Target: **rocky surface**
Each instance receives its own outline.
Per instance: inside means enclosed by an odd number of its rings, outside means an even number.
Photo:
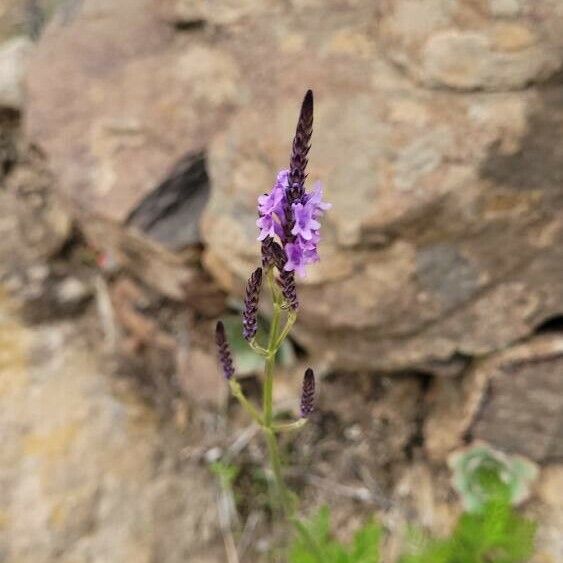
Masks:
[[[526,87],[530,83],[545,81],[554,75],[563,65],[563,41],[561,35],[563,24],[563,7],[558,0],[459,0],[451,1],[421,0],[391,0],[381,3],[378,25],[382,45],[390,59],[424,85],[462,90],[509,90]]]
[[[75,323],[61,322],[29,328],[22,325],[3,292],[0,296],[0,433],[3,445],[0,456],[0,560],[25,563],[112,561],[119,562],[186,561],[223,562],[222,550],[217,542],[215,490],[209,471],[196,465],[183,465],[172,442],[166,440],[152,409],[140,401],[135,390],[112,381],[100,365],[100,356]]]
[[[23,101],[23,83],[26,63],[32,47],[31,42],[27,37],[16,37],[1,45],[0,50],[0,107],[16,110],[22,109]]]
[[[560,189],[561,161],[558,133],[563,126],[560,89],[553,86],[519,92],[464,94],[422,90],[388,62],[400,41],[407,2],[389,2],[378,9],[354,1],[344,13],[337,2],[321,7],[313,2],[297,2],[291,9],[271,1],[254,10],[253,3],[148,3],[142,11],[136,2],[86,2],[63,21],[54,21],[44,33],[28,73],[27,134],[46,151],[63,191],[94,242],[105,240],[99,233],[117,233],[112,249],[134,258],[145,243],[123,243],[123,221],[161,182],[187,152],[203,149],[207,156],[212,192],[201,227],[207,249],[205,265],[228,292],[239,293],[256,257],[255,198],[269,186],[277,168],[285,167],[298,104],[306,85],[317,92],[316,124],[309,177],[325,181],[327,195],[334,205],[327,222],[322,261],[301,287],[303,311],[297,333],[302,345],[334,367],[392,369],[458,366],[457,358],[492,353],[528,335],[545,320],[562,313],[561,255],[563,194]],[[546,1],[534,17],[528,4],[493,3],[475,19],[469,2],[454,2],[463,18],[453,12],[433,18],[451,35],[454,26],[495,27],[497,18],[509,18],[513,26],[539,25],[530,32],[542,38],[529,56],[534,60],[556,60],[558,7]],[[169,295],[178,299],[189,275],[168,255],[140,273]],[[49,80],[53,73],[71,77],[62,83]],[[420,30],[421,42],[435,27]],[[411,25],[421,25],[422,18],[407,18]],[[161,263],[172,264],[163,277]],[[502,89],[520,87],[524,84],[503,84]]]
[[[560,271],[562,194],[558,187],[558,165],[554,159],[553,178],[541,178],[520,159],[523,152],[543,150],[542,133],[527,140],[527,105],[543,104],[534,94],[470,98],[414,92],[394,86],[378,97],[355,96],[343,110],[343,101],[329,93],[317,103],[317,139],[312,152],[311,177],[326,178],[327,198],[335,204],[328,217],[326,238],[321,249],[323,260],[301,287],[302,314],[299,336],[310,350],[327,350],[328,361],[338,366],[395,369],[449,359],[457,353],[469,356],[489,353],[523,337],[546,318],[559,313],[563,290]],[[253,203],[272,171],[263,162],[284,162],[290,119],[293,103],[269,108],[264,114],[275,116],[256,142],[262,118],[254,109],[240,115],[210,149],[210,172],[217,195],[211,201],[203,224],[209,246],[207,264],[226,287],[235,292],[256,258]],[[413,112],[422,120],[419,126],[413,121]],[[551,113],[552,124],[561,118]]]
[[[516,453],[543,463],[563,458],[561,435],[563,425],[563,338],[557,334],[545,334],[519,345],[498,353],[477,364],[464,375],[463,379],[440,378],[436,379],[428,395],[429,411],[424,423],[425,447],[430,458],[441,460],[462,443],[471,439],[484,440],[511,453]]]
[[[188,152],[205,147],[211,134],[243,97],[237,65],[229,55],[196,38],[188,44],[175,36],[171,27],[157,18],[151,0],[115,2],[85,0],[71,10],[61,11],[43,34],[28,72],[26,124],[29,137],[47,150],[52,168],[60,172],[60,188],[77,208],[117,221],[124,220],[136,205],[164,178],[175,163]],[[73,77],[62,82],[52,80],[52,75]]]
[[[26,2],[0,1],[0,38],[41,35],[29,59],[24,93],[0,121],[0,256],[0,282],[24,301],[23,314],[34,326],[25,326],[4,293],[0,294],[0,436],[8,445],[0,454],[0,559],[11,561],[224,561],[212,483],[199,462],[208,447],[227,439],[214,425],[208,442],[191,427],[191,463],[179,454],[178,436],[130,386],[111,378],[99,352],[101,338],[91,338],[82,313],[95,292],[105,341],[124,353],[137,382],[150,379],[147,395],[157,403],[168,393],[181,392],[204,410],[225,407],[225,389],[210,348],[212,319],[225,311],[224,290],[238,297],[257,258],[255,201],[286,163],[299,102],[306,87],[315,89],[316,109],[310,180],[322,179],[333,207],[327,218],[321,261],[299,287],[302,311],[295,337],[322,372],[333,372],[322,384],[319,419],[295,450],[315,466],[298,466],[293,473],[336,503],[335,522],[358,523],[358,501],[379,509],[397,555],[412,515],[430,529],[445,533],[456,515],[443,463],[450,452],[477,438],[533,459],[544,466],[530,510],[541,522],[541,556],[559,558],[561,507],[555,500],[561,479],[561,324],[563,288],[562,94],[557,73],[562,64],[562,5],[554,0],[359,1],[87,0],[65,2],[41,34],[41,16],[59,2]],[[45,156],[50,168],[14,134],[18,112],[23,110],[26,138]],[[280,405],[295,404],[295,379],[278,385]],[[70,259],[73,219],[88,242]],[[253,442],[243,456],[252,468],[263,463],[261,447]],[[102,268],[93,281],[77,265],[83,263]],[[59,261],[72,259],[73,271],[57,270]],[[190,413],[180,408],[175,415],[185,425]]]

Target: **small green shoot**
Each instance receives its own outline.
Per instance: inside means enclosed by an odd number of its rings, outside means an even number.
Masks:
[[[226,489],[231,489],[236,478],[238,477],[240,470],[237,466],[220,461],[214,461],[210,466],[211,471],[218,479],[222,487]]]
[[[375,563],[379,561],[379,547],[381,532],[380,527],[370,520],[361,529],[357,531],[352,541],[349,545],[342,544],[333,538],[330,531],[330,510],[325,506],[310,520],[301,523],[307,529],[310,540],[316,544],[316,552],[322,554],[322,562],[327,563]],[[312,550],[309,542],[305,541],[303,536],[298,536],[291,547],[289,558],[289,563],[318,563],[318,557]]]

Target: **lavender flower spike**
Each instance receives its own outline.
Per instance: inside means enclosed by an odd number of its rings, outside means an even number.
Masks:
[[[308,418],[312,413],[314,409],[315,381],[314,373],[312,369],[308,368],[305,373],[303,383],[300,407],[301,418]]]
[[[290,160],[290,168],[288,180],[290,204],[301,200],[304,194],[304,184],[306,176],[305,172],[308,161],[307,156],[310,150],[313,124],[313,94],[311,90],[308,90],[303,101],[292,147],[292,152]]]
[[[257,333],[257,319],[259,296],[262,283],[262,268],[257,268],[250,277],[247,284],[244,303],[243,320],[243,336],[247,341],[251,341]]]
[[[225,379],[230,380],[234,374],[235,371],[231,352],[226,335],[224,325],[221,321],[218,321],[216,327],[215,338],[218,350],[218,357],[224,373]]]

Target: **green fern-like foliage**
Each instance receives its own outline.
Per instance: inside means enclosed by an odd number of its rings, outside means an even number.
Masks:
[[[519,563],[527,561],[532,556],[536,526],[533,522],[520,516],[506,498],[500,497],[490,501],[480,513],[466,513],[462,515],[452,535],[446,539],[428,540],[417,547],[401,558],[401,563]]]
[[[381,528],[372,521],[367,522],[361,529],[357,531],[350,545],[343,544],[332,538],[330,530],[330,513],[328,507],[323,507],[312,519],[303,523],[322,556],[322,562],[327,563],[375,563],[379,561],[379,548],[381,532]],[[289,563],[318,563],[318,556],[311,552],[310,545],[298,538],[290,549]]]
[[[535,523],[520,516],[510,503],[508,497],[500,495],[488,502],[479,513],[464,513],[459,520],[452,534],[445,539],[431,539],[416,531],[412,532],[409,548],[401,558],[399,563],[525,563],[533,553],[534,539],[536,527]],[[358,531],[349,545],[342,544],[333,538],[330,531],[330,514],[328,508],[324,507],[311,520],[304,523],[320,553],[324,563],[376,563],[380,561],[379,548],[381,537],[381,527],[370,521]],[[311,550],[311,546],[301,540],[296,540],[291,548],[289,558],[289,563],[318,563],[319,559]]]
[[[430,538],[417,529],[411,531],[408,548],[400,559],[400,563],[525,563],[533,554],[536,527],[535,523],[521,516],[512,504],[522,496],[529,481],[535,474],[523,461],[496,453],[484,447],[477,447],[466,452],[458,458],[454,466],[456,487],[461,495],[466,511],[459,519],[453,532],[449,537],[441,539]],[[328,508],[324,507],[314,518],[303,524],[309,532],[310,542],[296,541],[292,548],[289,559],[291,563],[377,563],[379,559],[379,545],[381,537],[381,528],[370,521],[358,531],[350,545],[344,545],[334,540],[330,532],[330,516]],[[311,551],[311,541],[314,545],[316,554]]]

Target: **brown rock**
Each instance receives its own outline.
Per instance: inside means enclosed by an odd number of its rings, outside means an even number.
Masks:
[[[12,39],[0,45],[0,107],[9,108],[15,110],[20,110],[23,103],[23,81],[26,64],[31,52],[32,44],[28,38],[19,36]]]
[[[171,29],[156,17],[150,1],[100,2],[86,0],[73,14],[72,20],[65,23],[55,19],[43,34],[40,44],[30,62],[27,84],[28,94],[28,110],[25,121],[27,135],[48,153],[52,167],[56,170],[61,189],[74,206],[116,221],[124,221],[133,208],[158,185],[172,167],[187,153],[201,148],[242,95],[236,64],[228,54],[194,38],[178,43],[172,40]],[[66,81],[54,81],[52,76],[66,76]]]
[[[85,1],[64,26],[54,22],[45,33],[31,64],[27,132],[45,150],[76,215],[91,240],[168,296],[182,299],[188,280],[197,278],[175,248],[147,242],[146,234],[124,229],[123,224],[163,186],[168,185],[186,154],[205,148],[212,191],[202,223],[206,267],[228,292],[240,294],[258,258],[255,197],[270,187],[277,169],[286,166],[300,97],[307,86],[315,88],[317,98],[310,178],[325,181],[327,198],[335,205],[327,217],[321,249],[322,258],[300,287],[302,310],[295,334],[302,344],[326,366],[393,370],[434,365],[455,373],[461,357],[492,353],[528,335],[545,320],[560,313],[563,296],[561,257],[563,243],[560,134],[563,127],[560,92],[556,89],[495,94],[464,94],[418,90],[381,55],[373,28],[377,10],[381,9],[380,45],[400,58],[404,28],[418,53],[437,33],[485,45],[498,56],[529,56],[528,49],[546,49],[540,67],[558,51],[555,29],[560,16],[557,6],[544,0],[547,17],[507,20],[473,9],[473,2],[459,1],[447,12],[432,2],[389,2],[381,7],[356,2],[343,20],[341,3],[299,2],[293,10],[279,10],[275,2],[264,4],[263,10],[244,12],[250,1],[238,6],[245,15],[218,37],[209,26],[174,27],[152,3]],[[496,67],[485,60],[486,75]],[[69,77],[64,81],[52,81],[53,75]]]
[[[219,562],[224,560],[224,552],[215,552],[218,539],[215,485],[206,467],[186,463],[179,455],[177,441],[166,441],[156,414],[131,387],[120,386],[101,369],[97,348],[82,338],[83,332],[75,323],[49,323],[33,329],[22,326],[4,297],[0,294],[0,425],[4,443],[0,453],[0,500],[1,504],[0,551],[4,560],[52,563],[62,561],[121,561],[150,562],[158,552],[159,558],[172,562],[184,561],[187,553],[197,561]]]
[[[559,2],[551,0],[491,0],[486,7],[470,0],[443,3],[430,0],[392,0],[382,4],[378,28],[381,44],[388,56],[417,80],[427,86],[460,89],[510,90],[524,87],[530,83],[543,81],[554,75],[563,63],[563,44],[560,31],[563,24],[563,11]]]
[[[148,237],[138,237],[123,227],[127,219],[146,198],[178,172],[177,164],[206,145],[211,133],[216,130],[244,95],[237,66],[229,54],[198,37],[187,37],[175,42],[172,28],[158,17],[153,2],[146,0],[118,2],[84,1],[69,13],[60,13],[43,33],[40,43],[30,62],[27,82],[28,108],[25,117],[25,128],[30,139],[44,150],[56,175],[58,189],[68,201],[72,213],[78,216],[93,244],[109,255],[155,253],[150,243],[145,247]],[[151,276],[148,271],[143,274],[148,280],[160,280],[152,285],[171,297],[178,298],[183,294],[179,288],[186,274],[181,267],[169,267],[174,260],[163,251],[164,259],[156,262],[152,272],[162,271],[162,275]],[[162,244],[158,229],[152,229],[151,236]],[[111,236],[98,236],[109,229]],[[143,264],[135,264],[135,270],[143,269]],[[172,241],[172,248],[177,251],[177,241]],[[63,80],[53,80],[54,76],[67,77]],[[190,217],[197,223],[198,217]]]
[[[318,98],[309,178],[325,180],[327,198],[334,206],[327,215],[320,261],[300,287],[302,307],[296,336],[312,351],[322,353],[330,365],[348,368],[396,369],[446,360],[458,353],[475,356],[489,353],[529,334],[542,320],[558,313],[563,288],[560,282],[561,223],[559,218],[563,203],[557,180],[556,144],[552,144],[547,115],[557,126],[563,118],[556,110],[556,93],[539,97],[535,93],[468,97],[406,90],[397,86],[342,94],[330,86]],[[215,139],[210,148],[210,173],[214,189],[202,226],[208,246],[206,264],[228,291],[239,292],[258,257],[255,223],[255,197],[269,187],[277,166],[284,167],[297,104],[282,103],[239,112],[226,132]],[[520,154],[538,154],[547,151],[552,172],[545,174],[521,161]],[[414,122],[401,116],[403,109],[419,117]],[[269,115],[269,128],[263,130],[263,115]]]
[[[178,370],[178,378],[182,389],[188,398],[198,404],[218,408],[225,405],[228,394],[228,386],[219,367],[216,355],[197,348],[186,346],[179,349],[177,354]]]
[[[563,389],[561,375],[563,371],[563,338],[558,335],[546,335],[506,350],[477,365],[459,381],[442,379],[435,382],[430,397],[431,411],[425,422],[424,430],[426,450],[431,457],[441,460],[452,450],[461,444],[464,438],[481,439],[507,452],[520,454],[539,462],[563,458],[562,437]]]

